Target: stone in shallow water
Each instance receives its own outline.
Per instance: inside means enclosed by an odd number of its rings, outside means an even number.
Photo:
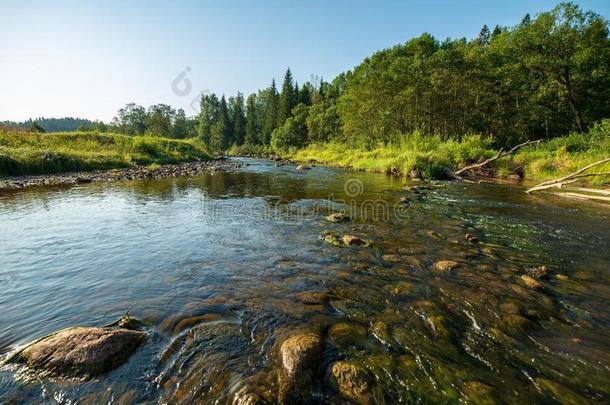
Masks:
[[[280,348],[281,365],[281,370],[279,375],[280,403],[302,403],[307,401],[311,395],[316,372],[322,357],[323,345],[322,337],[316,333],[311,332],[291,336],[283,342]]]
[[[25,363],[31,368],[60,378],[90,378],[112,370],[125,362],[146,337],[144,332],[121,328],[103,327],[74,327],[62,330],[33,343],[15,355],[13,360]]]
[[[348,246],[363,246],[367,247],[372,245],[372,241],[365,239],[363,239],[357,236],[351,235],[344,235],[342,239],[343,243]]]
[[[543,286],[540,282],[533,278],[527,275],[523,275],[520,277],[524,284],[525,284],[529,287],[536,290],[539,290],[543,288]]]
[[[530,276],[536,279],[548,279],[549,277],[549,273],[547,267],[543,265],[544,266],[533,267],[535,268],[529,268],[527,271],[529,275]]]
[[[335,234],[328,232],[324,232],[320,237],[322,240],[332,245],[337,246],[343,246],[343,242],[341,238]]]
[[[354,403],[363,405],[374,404],[380,404],[384,403],[383,398],[378,391],[373,377],[367,370],[353,363],[346,361],[339,361],[332,365],[330,371],[330,380],[332,385],[339,393],[342,397]]]
[[[434,267],[436,270],[443,271],[450,271],[458,265],[459,264],[455,261],[449,260],[440,260],[436,262],[435,261]]]
[[[363,326],[357,323],[353,323],[341,322],[343,323],[334,324],[329,330],[329,338],[340,344],[347,344],[356,342],[361,339],[366,338],[367,334],[367,329]]]
[[[327,216],[326,219],[331,222],[336,223],[346,222],[350,221],[350,217],[347,215],[343,213],[339,212],[340,213],[334,213]]]

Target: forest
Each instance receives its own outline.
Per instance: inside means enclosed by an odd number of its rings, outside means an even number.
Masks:
[[[242,93],[229,97],[210,94],[202,96],[199,116],[194,119],[185,118],[183,111],[165,105],[151,106],[147,112],[143,107],[131,104],[120,110],[113,123],[119,132],[130,134],[168,134],[174,137],[198,136],[211,150],[222,151],[230,148],[256,145],[281,150],[300,148],[312,143],[340,142],[364,149],[399,143],[403,136],[416,132],[424,136],[439,136],[443,139],[459,139],[468,134],[477,134],[492,138],[494,146],[508,146],[528,138],[554,138],[575,131],[584,132],[596,122],[610,115],[610,44],[607,21],[595,13],[583,10],[573,3],[563,3],[552,10],[532,18],[528,15],[515,27],[482,27],[478,37],[470,40],[464,38],[440,40],[426,33],[405,43],[377,52],[350,71],[340,74],[330,82],[315,78],[299,86],[288,68],[279,87],[273,79],[270,86],[246,97]]]

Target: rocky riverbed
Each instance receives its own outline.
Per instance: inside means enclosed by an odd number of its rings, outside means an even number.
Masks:
[[[0,367],[0,403],[203,403],[260,404],[289,403],[344,404],[446,403],[459,404],[608,403],[610,295],[608,210],[519,192],[507,185],[409,182],[394,177],[319,167],[298,171],[295,164],[239,159],[244,167],[215,175],[99,184],[93,187],[46,188],[0,193],[1,252],[0,281],[0,362],[8,356],[14,360]],[[108,324],[130,310],[141,326]]]
[[[200,160],[177,164],[172,164],[157,166],[137,166],[126,168],[103,171],[77,172],[54,174],[35,175],[0,178],[0,190],[5,189],[21,189],[30,187],[41,186],[68,185],[124,180],[159,179],[169,177],[210,174],[229,168],[235,168],[241,165],[229,159],[221,158],[211,160]]]

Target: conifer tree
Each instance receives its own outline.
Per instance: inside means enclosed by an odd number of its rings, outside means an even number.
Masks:
[[[291,115],[292,109],[295,105],[295,89],[293,83],[293,79],[292,74],[289,67],[285,74],[279,101],[278,126],[281,126],[286,120]]]
[[[246,118],[245,139],[245,143],[251,145],[259,144],[257,125],[256,96],[256,94],[252,94],[247,98],[246,105]]]

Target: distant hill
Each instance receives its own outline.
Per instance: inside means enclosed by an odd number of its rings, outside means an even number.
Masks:
[[[92,120],[69,117],[65,117],[63,118],[41,118],[31,119],[22,122],[6,121],[0,122],[0,126],[4,126],[14,128],[31,128],[33,124],[37,124],[43,128],[48,132],[76,131],[81,126],[92,126],[95,124]]]

